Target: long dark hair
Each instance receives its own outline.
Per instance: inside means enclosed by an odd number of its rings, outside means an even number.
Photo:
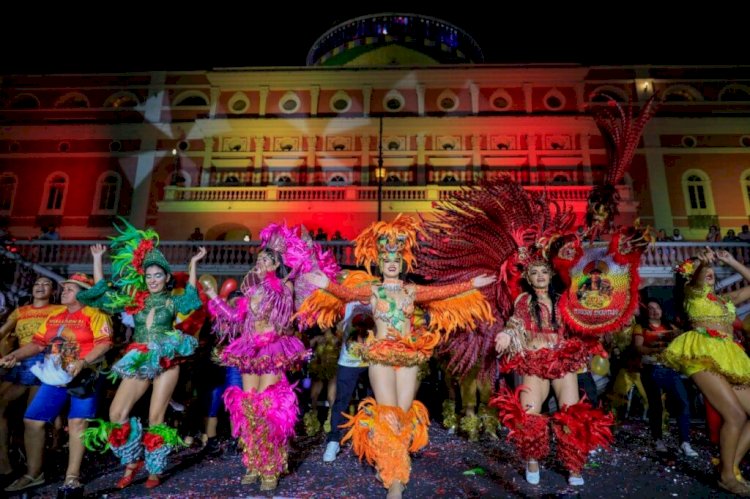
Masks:
[[[531,309],[537,326],[540,330],[542,329],[541,306],[534,288],[525,277],[521,280],[521,288],[530,295],[531,305]],[[552,304],[551,317],[551,327],[556,330],[559,326],[557,318],[557,306],[560,296],[555,287],[551,276],[547,290]]]
[[[664,307],[662,301],[656,298],[648,298],[643,301],[645,311],[639,317],[638,323],[640,324],[643,329],[650,329],[650,321],[648,315],[648,304],[652,302],[657,304],[660,308],[662,313],[660,320],[661,326],[668,329],[672,327],[670,323],[667,319]]]
[[[290,274],[291,269],[285,265],[281,254],[278,252],[269,248],[265,248],[258,253],[258,257],[263,253],[267,253],[272,257],[275,262],[279,264],[277,268],[275,273],[277,278],[282,279],[286,278]],[[257,263],[257,257],[256,258]]]

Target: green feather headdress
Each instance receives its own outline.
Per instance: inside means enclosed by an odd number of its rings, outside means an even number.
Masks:
[[[141,230],[137,229],[122,217],[117,217],[122,225],[112,224],[119,234],[111,237],[112,280],[119,293],[113,297],[113,304],[125,308],[137,306],[140,301],[138,295],[146,292],[145,269],[151,265],[157,265],[163,268],[167,273],[171,273],[171,268],[163,255],[157,248],[159,241],[159,235],[153,229]]]

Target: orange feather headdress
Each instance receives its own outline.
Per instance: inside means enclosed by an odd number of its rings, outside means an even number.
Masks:
[[[385,255],[399,253],[402,257],[408,272],[413,271],[416,261],[415,253],[417,240],[417,221],[411,217],[400,214],[391,222],[380,221],[372,224],[362,232],[355,240],[355,255],[358,265],[362,265],[369,272],[372,265],[379,262]]]

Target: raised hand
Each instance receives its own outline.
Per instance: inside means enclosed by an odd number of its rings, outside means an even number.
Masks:
[[[101,258],[103,254],[107,251],[107,246],[102,244],[97,244],[90,246],[90,251],[93,257],[96,258]]]
[[[476,288],[480,288],[486,286],[495,282],[497,278],[493,275],[490,276],[483,274],[472,279],[472,285]]]
[[[198,249],[197,253],[191,258],[191,263],[196,263],[201,260],[206,256],[207,252],[206,248],[204,246],[200,246]]]
[[[715,253],[716,260],[717,259],[723,263],[729,264],[736,259],[734,257],[729,251],[721,249],[723,250],[717,250]]]
[[[715,257],[715,253],[710,248],[706,246],[704,250],[700,251],[696,256],[701,263],[708,265],[714,261]]]

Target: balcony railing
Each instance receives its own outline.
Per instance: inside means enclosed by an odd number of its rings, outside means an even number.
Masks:
[[[198,246],[206,246],[208,254],[200,266],[200,271],[220,275],[239,275],[245,272],[253,263],[261,242],[209,241],[198,242],[178,241],[161,241],[159,248],[176,271],[185,270],[190,257],[194,254]],[[739,262],[750,263],[750,243],[663,242],[657,243],[643,254],[640,267],[640,274],[645,278],[671,278],[673,267],[707,246],[715,250],[724,249],[730,252]],[[91,271],[92,260],[89,247],[102,241],[34,241],[19,241],[15,243],[18,253],[24,258],[35,263],[67,272],[80,271]],[[321,246],[332,251],[341,265],[354,266],[353,244],[349,241],[323,241]],[[728,275],[730,271],[719,268],[719,278]]]
[[[199,272],[220,275],[240,275],[247,271],[253,263],[260,247],[260,241],[204,241],[198,242],[176,241],[160,241],[159,248],[175,271],[186,271],[188,262],[199,246],[206,246],[207,254],[199,267]],[[91,240],[61,241],[18,241],[14,244],[19,255],[29,261],[67,273],[80,271],[91,272],[92,264],[92,257],[89,249],[91,245],[103,242]],[[330,241],[321,243],[326,249],[330,249],[342,265],[354,265],[353,244],[348,241]],[[109,271],[106,265],[104,271]]]
[[[323,201],[327,202],[346,201],[375,201],[377,197],[377,187],[361,186],[328,187],[324,186],[308,187],[282,187],[272,185],[263,187],[165,187],[164,202],[231,202],[246,201],[250,202],[263,201]],[[431,184],[423,187],[405,186],[383,186],[382,197],[383,201],[424,201],[428,202],[448,200],[453,194],[462,191],[460,186],[442,186]],[[560,202],[585,202],[591,192],[592,186],[525,186],[526,191],[545,192],[549,199]],[[624,185],[617,186],[621,200],[628,201],[633,199],[631,187]]]

